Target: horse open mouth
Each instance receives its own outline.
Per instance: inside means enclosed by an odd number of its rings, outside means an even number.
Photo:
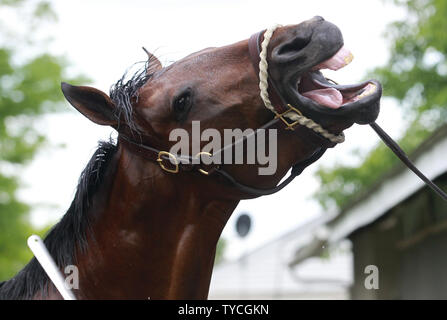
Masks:
[[[338,70],[349,64],[353,60],[353,55],[343,46],[333,57],[323,62],[318,64],[305,73],[299,78],[297,86],[297,93],[302,97],[304,101],[317,103],[320,107],[335,110],[351,109],[364,103],[370,103],[380,99],[381,95],[381,84],[374,80],[370,80],[359,84],[349,85],[340,85],[331,80],[327,79],[321,72],[322,69]]]
[[[356,122],[359,123],[369,123],[377,117],[379,109],[373,106],[378,106],[382,93],[382,88],[380,82],[373,80],[369,80],[358,84],[346,85],[339,84],[325,77],[320,70],[328,69],[336,71],[348,65],[353,59],[352,53],[343,46],[335,55],[323,62],[318,63],[300,76],[296,85],[295,93],[298,97],[301,103],[317,111],[328,114],[335,115],[335,114],[342,115],[363,110],[362,115]]]

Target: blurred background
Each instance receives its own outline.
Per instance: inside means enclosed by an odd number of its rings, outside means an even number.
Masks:
[[[378,123],[409,153],[423,172],[447,190],[447,59],[447,19],[447,2],[441,0],[301,1],[225,1],[177,1],[107,0],[73,1],[0,0],[0,281],[12,277],[32,256],[26,246],[26,238],[33,233],[43,234],[62,216],[72,200],[79,175],[97,146],[97,141],[116,136],[112,129],[96,126],[71,109],[60,92],[60,81],[91,85],[106,92],[132,64],[146,58],[142,45],[155,54],[166,65],[200,49],[234,43],[274,24],[295,24],[319,14],[342,29],[346,45],[356,57],[350,65],[336,73],[324,72],[339,83],[355,83],[370,77],[379,79],[385,89]],[[346,131],[346,143],[328,151],[318,163],[309,168],[287,188],[278,194],[240,203],[224,231],[219,245],[209,298],[254,299],[378,299],[447,298],[447,230],[447,206],[397,161],[394,155],[382,145],[368,126],[356,126]],[[367,285],[370,265],[376,266],[379,274],[378,289]]]

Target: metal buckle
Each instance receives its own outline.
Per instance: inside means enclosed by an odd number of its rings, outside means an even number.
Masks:
[[[170,173],[178,173],[179,171],[179,163],[176,157],[172,154],[168,152],[164,151],[159,151],[158,156],[158,157],[156,160],[159,164],[162,169]],[[162,157],[163,155],[167,155],[174,163],[170,162],[174,165],[175,165],[175,169],[170,169],[164,166]]]
[[[203,152],[203,151],[198,153],[196,154],[198,155],[194,156],[200,160],[201,155],[206,155],[210,157],[212,157],[212,154],[208,152]],[[205,175],[209,175],[210,172],[205,170],[201,168],[200,168],[197,170],[201,173]]]
[[[298,120],[291,123],[283,117],[287,114],[293,112],[299,115],[299,116],[303,116],[301,112],[300,111],[289,104],[286,105],[289,109],[282,113],[275,112],[276,115],[275,118],[279,118],[286,126],[286,130],[294,130],[294,126],[295,126],[300,123],[299,122]]]

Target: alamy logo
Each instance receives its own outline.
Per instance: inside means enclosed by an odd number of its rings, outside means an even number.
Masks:
[[[68,290],[75,289],[79,289],[79,272],[77,266],[73,265],[69,265],[65,267],[64,272],[66,276],[65,281],[65,288],[70,289]]]
[[[204,157],[193,157],[193,163],[202,163],[206,165],[215,164],[257,164],[261,166],[258,170],[259,175],[272,175],[276,172],[277,166],[277,133],[276,129],[258,129],[256,133],[254,129],[247,129],[243,131],[240,129],[223,129],[223,136],[219,130],[212,128],[205,129],[201,133],[200,126],[200,121],[192,121],[192,128],[191,135],[184,129],[178,128],[171,131],[168,140],[176,142],[171,148],[169,152],[175,155],[190,156],[208,154],[212,156]],[[202,148],[200,148],[202,142],[209,142]],[[178,161],[183,162],[180,156]],[[268,146],[268,153],[265,147]],[[241,141],[245,138],[244,142]]]
[[[379,270],[377,266],[373,265],[369,265],[365,267],[364,273],[369,275],[365,278],[364,284],[365,288],[365,289],[370,290],[375,289],[379,289]]]

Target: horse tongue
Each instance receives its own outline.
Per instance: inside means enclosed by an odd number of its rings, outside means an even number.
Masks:
[[[327,69],[334,70],[334,71],[342,68],[349,64],[353,59],[353,56],[351,52],[343,46],[333,57],[321,63],[313,68],[311,69],[316,70]]]
[[[342,105],[343,101],[343,97],[341,93],[337,89],[333,88],[327,88],[323,89],[319,89],[308,91],[301,94],[304,96],[317,102],[322,105],[326,106],[333,109],[337,109]]]

